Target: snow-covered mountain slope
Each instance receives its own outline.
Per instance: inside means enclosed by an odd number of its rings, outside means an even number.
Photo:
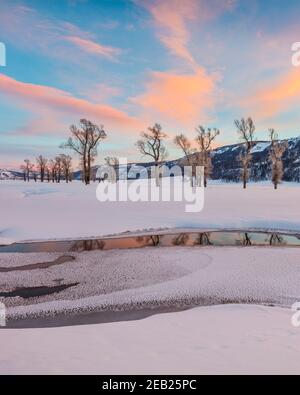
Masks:
[[[238,181],[241,173],[241,166],[239,160],[239,156],[243,148],[243,144],[236,144],[216,149],[212,153],[213,168],[212,177],[214,179],[222,179],[228,181]],[[257,141],[252,151],[252,161],[250,169],[250,176],[251,180],[256,181],[266,180],[270,178],[271,169],[269,157],[270,147],[270,142],[262,141]],[[283,156],[284,174],[283,179],[286,181],[300,182],[300,137],[286,140],[288,143],[288,148]]]
[[[22,173],[14,170],[2,169],[0,169],[0,180],[11,179],[19,179],[23,178],[23,177]]]

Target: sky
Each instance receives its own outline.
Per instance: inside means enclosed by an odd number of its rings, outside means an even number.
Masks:
[[[98,164],[108,155],[126,157],[130,160],[143,160],[134,145],[141,132],[155,123],[160,123],[166,134],[170,158],[181,156],[172,141],[176,134],[183,133],[193,139],[197,125],[220,128],[221,133],[216,144],[221,145],[238,142],[234,120],[251,115],[256,125],[257,139],[267,139],[269,128],[275,128],[283,139],[300,135],[300,68],[292,65],[292,44],[300,41],[300,0],[171,0],[0,0],[0,42],[6,46],[6,67],[0,67],[0,167],[19,168],[25,158],[35,159],[40,153],[49,158],[63,152],[58,146],[68,138],[70,125],[78,123],[82,117],[105,127],[108,137],[100,146]]]

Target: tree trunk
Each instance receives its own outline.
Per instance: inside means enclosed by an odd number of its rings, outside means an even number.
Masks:
[[[158,187],[160,186],[159,173],[159,168],[158,163],[155,163],[155,176],[156,186]]]
[[[87,168],[86,181],[86,185],[89,185],[90,184],[90,180],[91,166],[91,158],[90,153],[88,153],[87,164]]]

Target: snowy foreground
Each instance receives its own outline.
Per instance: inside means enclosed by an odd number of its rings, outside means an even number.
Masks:
[[[0,274],[1,292],[9,292],[15,289],[43,286],[51,287],[64,284],[77,284],[63,291],[49,295],[26,299],[18,297],[6,297],[0,299],[7,307],[8,318],[24,318],[62,313],[109,310],[132,310],[144,308],[193,306],[226,303],[235,303],[270,304],[291,307],[295,302],[300,301],[300,265],[299,248],[258,247],[245,248],[241,247],[149,247],[144,249],[100,251],[68,254],[76,259],[44,269],[13,271]],[[54,261],[60,254],[33,253],[35,254],[0,254],[0,269]]]
[[[75,253],[75,260],[45,269],[5,273],[1,273],[1,282],[6,290],[10,290],[16,286],[51,285],[59,278],[65,278],[66,282],[80,282],[76,286],[57,294],[35,299],[6,298],[9,318],[40,316],[65,311],[64,324],[68,323],[69,313],[103,310],[154,308],[152,316],[138,320],[68,326],[60,326],[59,316],[53,317],[54,327],[41,329],[34,325],[26,329],[16,329],[0,328],[0,373],[45,374],[206,374],[300,374],[300,327],[292,326],[292,304],[300,300],[300,271],[299,250],[295,248],[181,247],[153,248],[137,250],[106,251]],[[5,254],[1,255],[1,267],[14,267],[55,260],[59,254]],[[184,311],[160,314],[159,306],[188,306],[203,305]],[[83,315],[80,323],[89,323],[87,316]],[[223,306],[210,304],[229,303]]]
[[[225,306],[202,307],[182,312],[157,315],[142,320],[94,325],[57,328],[1,330],[0,337],[0,372],[8,374],[16,373],[31,374],[135,374],[300,374],[300,328],[296,328],[291,325],[292,312],[286,309],[245,305],[223,305]]]
[[[100,236],[129,231],[137,231],[153,228],[157,229],[168,228],[198,228],[207,229],[232,228],[239,229],[252,228],[300,231],[299,203],[300,193],[300,184],[283,184],[276,192],[270,183],[251,184],[245,192],[240,184],[210,184],[205,192],[205,201],[204,210],[199,213],[185,213],[185,202],[136,202],[99,202],[96,198],[96,191],[97,183],[86,187],[78,181],[68,185],[64,183],[58,184],[25,183],[21,181],[0,181],[0,244],[11,242],[15,240],[28,240]]]

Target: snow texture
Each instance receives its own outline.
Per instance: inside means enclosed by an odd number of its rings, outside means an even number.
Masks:
[[[164,247],[166,248],[150,247],[142,249],[74,253],[75,260],[45,269],[1,273],[0,287],[2,292],[8,292],[20,287],[51,286],[74,283],[80,283],[61,292],[37,298],[24,299],[17,297],[0,299],[8,308],[8,318],[13,319],[52,315],[59,313],[76,313],[90,311],[121,310],[130,310],[162,306],[175,307],[229,303],[271,304],[290,307],[294,303],[300,300],[300,271],[299,250],[295,248],[257,247]],[[53,260],[57,258],[59,254],[35,254],[4,254],[0,256],[1,267],[9,267]]]

